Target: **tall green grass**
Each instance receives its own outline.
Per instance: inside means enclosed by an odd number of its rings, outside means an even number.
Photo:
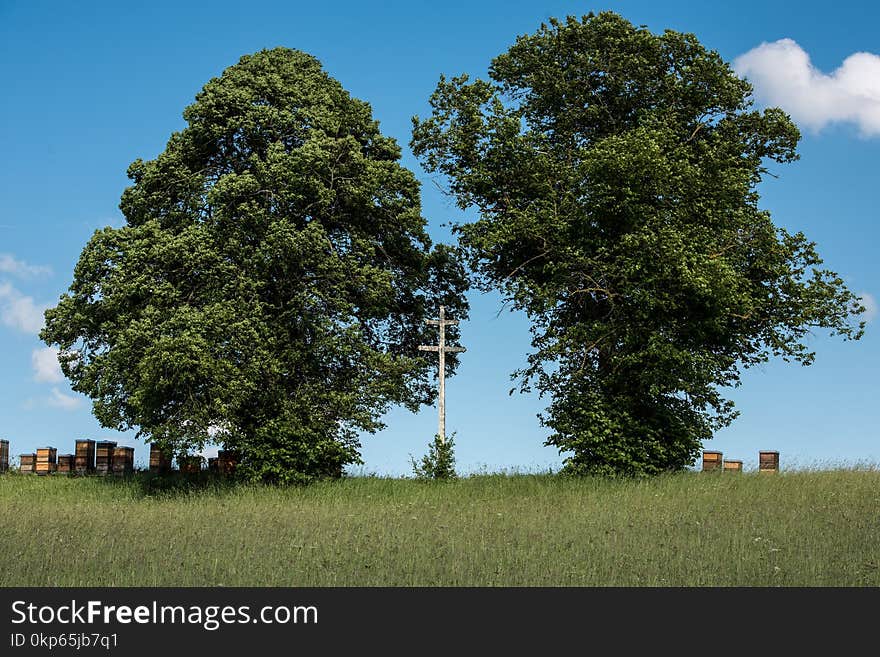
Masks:
[[[474,476],[448,483],[362,477],[298,488],[245,487],[159,488],[147,475],[128,479],[0,476],[0,586],[397,586],[880,586],[880,470],[866,469],[734,474],[686,473],[641,480],[572,479],[546,475]]]

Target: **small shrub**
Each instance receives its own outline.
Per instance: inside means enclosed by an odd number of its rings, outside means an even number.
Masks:
[[[447,438],[445,442],[441,440],[439,434],[435,434],[433,442],[429,445],[428,452],[418,463],[411,456],[411,461],[416,478],[424,480],[449,480],[457,477],[454,467],[455,462],[453,450],[454,446],[454,434]]]

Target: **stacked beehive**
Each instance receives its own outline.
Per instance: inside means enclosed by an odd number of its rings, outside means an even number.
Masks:
[[[77,474],[89,474],[95,472],[95,460],[96,448],[94,440],[84,439],[76,441],[74,465],[74,469]]]
[[[112,462],[114,450],[117,444],[113,441],[101,441],[96,443],[96,448],[95,452],[96,456],[95,466],[96,472],[100,475],[108,475],[112,470]]]
[[[198,455],[190,455],[186,456],[182,456],[178,457],[178,465],[181,473],[194,474],[201,472],[202,464],[202,457]]]
[[[55,472],[57,467],[57,449],[53,447],[47,447],[45,448],[38,448],[36,454],[36,465],[35,470],[38,475],[47,475]]]
[[[0,440],[0,472],[4,472],[8,470],[9,464],[9,444],[8,440]]]
[[[779,451],[759,451],[759,471],[763,473],[774,473],[779,471]]]
[[[115,475],[122,475],[131,474],[134,469],[134,448],[122,446],[113,447],[112,462],[112,473]]]
[[[29,454],[24,454],[20,455],[20,467],[19,469],[21,473],[34,473],[36,464],[36,453],[31,453]]]
[[[60,474],[70,474],[74,472],[74,460],[75,458],[73,454],[67,454],[63,455],[59,455],[57,459],[57,472]]]
[[[149,467],[151,472],[158,473],[163,473],[169,471],[171,468],[171,458],[155,444],[151,444],[150,449],[150,463]]]
[[[237,452],[229,450],[221,450],[218,452],[217,463],[217,469],[219,474],[228,476],[234,474],[234,473],[239,461],[239,455]]]
[[[703,451],[702,470],[705,471],[712,471],[722,469],[722,452],[718,451]]]

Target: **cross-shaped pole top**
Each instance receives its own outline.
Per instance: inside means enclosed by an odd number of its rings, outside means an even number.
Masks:
[[[466,351],[465,347],[446,346],[445,327],[449,325],[458,325],[458,320],[445,319],[445,307],[441,305],[439,309],[439,319],[425,319],[426,324],[439,326],[439,345],[422,345],[417,348],[421,351],[439,352],[439,394],[438,398],[439,434],[441,442],[445,443],[445,353],[462,352]]]

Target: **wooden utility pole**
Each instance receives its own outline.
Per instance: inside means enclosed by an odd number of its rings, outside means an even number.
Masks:
[[[422,351],[430,351],[439,353],[439,394],[438,403],[439,425],[439,434],[441,443],[445,443],[445,357],[446,353],[458,352],[464,352],[467,350],[463,347],[446,347],[445,328],[448,325],[459,325],[458,320],[448,320],[445,316],[445,307],[441,305],[439,311],[439,319],[425,319],[426,324],[439,326],[439,344],[430,346],[422,345],[417,348]]]

